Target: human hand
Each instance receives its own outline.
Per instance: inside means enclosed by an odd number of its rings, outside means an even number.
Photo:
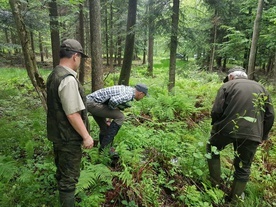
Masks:
[[[94,145],[94,140],[93,139],[90,135],[88,136],[84,139],[83,140],[83,148],[86,149],[91,149]]]

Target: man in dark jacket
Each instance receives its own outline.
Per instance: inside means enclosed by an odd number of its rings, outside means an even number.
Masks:
[[[77,78],[76,78],[81,59],[87,57],[83,52],[82,47],[79,42],[73,39],[67,39],[62,44],[60,50],[60,61],[58,67],[57,65],[47,79],[47,104],[48,108],[47,117],[47,135],[49,140],[53,142],[55,162],[57,168],[56,173],[56,177],[58,184],[59,196],[61,207],[75,207],[75,199],[74,195],[77,182],[80,175],[80,166],[82,154],[81,145],[84,148],[88,149],[93,147],[93,140],[89,133],[86,108],[86,97],[83,89]]]
[[[125,117],[122,111],[126,108],[130,107],[129,102],[135,100],[139,101],[145,97],[148,93],[148,89],[146,85],[142,84],[138,84],[134,87],[126,86],[122,85],[118,85],[100,89],[88,95],[87,96],[87,109],[91,114],[95,120],[98,125],[100,129],[99,137],[100,145],[99,151],[102,151],[105,147],[110,146],[110,152],[111,157],[116,156],[117,158],[117,154],[111,146],[114,138],[122,125],[124,121]],[[108,126],[106,118],[114,119]]]
[[[215,146],[219,152],[226,147],[225,146],[231,143],[233,144],[235,153],[234,164],[235,171],[234,174],[234,179],[229,197],[229,201],[234,200],[242,194],[249,179],[251,165],[257,148],[263,141],[268,139],[268,134],[274,122],[274,111],[270,96],[266,89],[260,84],[252,80],[247,80],[247,75],[242,68],[236,67],[228,71],[228,76],[225,78],[224,83],[218,91],[211,113],[212,121],[212,125],[211,136],[207,145],[207,152],[211,154],[211,159],[208,159],[208,164],[211,182],[214,185],[222,185],[220,163],[220,155],[215,151],[213,146]]]

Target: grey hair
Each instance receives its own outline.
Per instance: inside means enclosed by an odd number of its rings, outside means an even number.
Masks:
[[[233,79],[238,79],[239,78],[244,79],[248,79],[248,78],[247,74],[243,71],[235,71],[231,73],[228,75],[228,78],[230,78],[230,75],[233,76]]]

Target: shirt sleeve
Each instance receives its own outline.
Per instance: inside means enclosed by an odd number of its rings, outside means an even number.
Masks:
[[[111,97],[108,104],[110,108],[114,109],[115,108],[119,105],[123,103],[125,103],[131,100],[132,100],[132,95],[131,93],[127,93],[123,95],[119,95]]]
[[[59,95],[62,105],[64,111],[66,115],[72,114],[80,111],[85,109],[85,106],[79,92],[78,86],[77,82],[73,76],[68,76],[61,81],[59,88]]]

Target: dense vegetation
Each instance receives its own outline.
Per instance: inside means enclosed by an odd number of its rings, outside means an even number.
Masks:
[[[115,139],[115,144],[120,156],[120,161],[114,166],[108,156],[98,155],[97,146],[90,150],[84,150],[82,164],[82,171],[77,190],[77,206],[85,207],[90,206],[126,206],[130,207],[141,206],[194,206],[199,207],[224,206],[224,192],[216,188],[212,188],[208,179],[208,170],[206,162],[205,144],[209,137],[210,125],[210,110],[217,91],[222,82],[221,74],[197,70],[193,62],[177,61],[177,78],[174,97],[168,94],[167,87],[169,59],[162,59],[155,62],[155,76],[149,80],[146,74],[146,66],[135,66],[132,71],[130,85],[140,82],[146,83],[149,87],[150,96],[139,102],[133,102],[133,106],[125,111],[127,118],[126,122]],[[58,206],[57,191],[54,176],[55,170],[51,144],[46,137],[46,126],[45,113],[37,94],[34,90],[24,69],[14,68],[1,68],[0,91],[0,206],[36,207],[41,206],[49,207]],[[275,125],[270,135],[271,139],[259,148],[252,167],[251,179],[247,186],[245,199],[239,206],[275,206],[276,194],[275,172],[276,164],[276,137]],[[223,168],[223,177],[227,186],[230,187],[233,169],[232,163],[233,153],[230,146],[222,152]],[[109,75],[105,81],[106,86],[117,84],[118,76],[118,71]],[[91,134],[97,140],[98,128],[90,115]],[[266,85],[276,101],[275,88],[270,85]],[[39,69],[45,79],[50,71],[46,69]],[[90,92],[90,86],[85,83],[86,91]]]

